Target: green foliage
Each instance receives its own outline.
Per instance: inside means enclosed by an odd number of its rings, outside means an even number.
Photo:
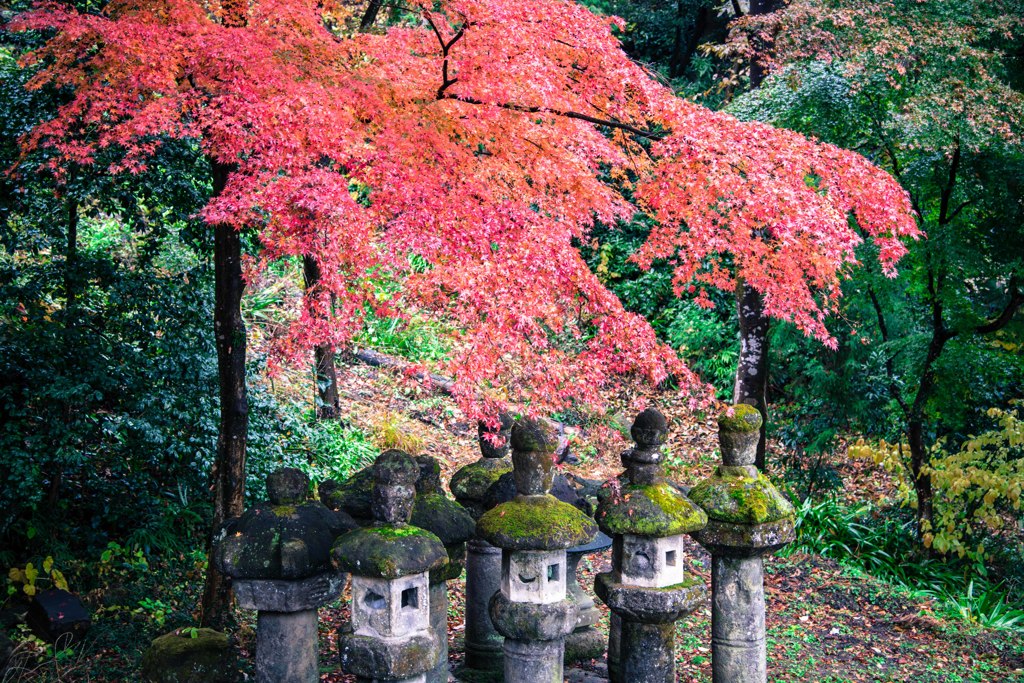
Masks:
[[[916,541],[915,520],[905,509],[875,507],[871,505],[846,506],[832,496],[815,503],[808,498],[797,509],[797,541],[783,552],[803,551],[819,554],[859,568],[878,578],[904,587],[917,596],[935,599],[944,614],[995,628],[1024,628],[1024,596],[1010,591],[1006,585],[988,577],[983,564],[940,558],[922,553]]]

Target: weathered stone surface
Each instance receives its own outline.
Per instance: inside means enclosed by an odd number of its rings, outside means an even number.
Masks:
[[[310,479],[305,473],[296,468],[279,468],[266,477],[266,486],[269,500],[272,505],[289,505],[301,503],[307,499],[310,488]]]
[[[667,481],[658,481],[650,485],[638,486],[630,483],[623,485],[621,480],[612,480],[601,488],[596,519],[602,531],[609,535],[624,534],[658,537],[671,536],[694,531],[703,527],[707,522],[707,515],[675,487]]]
[[[434,637],[424,634],[401,639],[383,639],[345,633],[340,639],[339,650],[342,668],[346,672],[359,676],[376,680],[390,680],[408,678],[421,674],[435,667],[439,661],[440,649]]]
[[[566,665],[600,658],[605,654],[608,642],[607,637],[595,628],[586,628],[575,630],[565,638],[563,660]]]
[[[478,436],[481,452],[484,458],[506,458],[510,453],[511,446],[510,441],[511,431],[515,421],[509,413],[502,413],[499,417],[499,422],[496,428],[490,428],[482,421],[478,422]],[[491,435],[497,436],[499,443],[495,443],[492,439],[487,438]]]
[[[228,680],[228,659],[229,639],[226,635],[210,629],[180,629],[156,638],[144,654],[141,663],[141,678],[148,683],[213,683]]]
[[[715,590],[712,602],[712,636],[713,680],[717,683],[762,683],[766,681],[765,604],[763,585],[763,564],[761,558],[734,558],[715,556],[712,560],[712,584]]]
[[[558,602],[542,604],[511,601],[500,592],[496,592],[490,602],[490,616],[495,627],[504,637],[522,641],[535,640],[553,640],[563,638],[574,630],[577,613],[576,603],[570,599],[564,599]]]
[[[89,612],[79,598],[70,592],[59,589],[49,589],[40,592],[32,598],[26,614],[26,622],[36,636],[60,647],[67,647],[81,640],[88,631],[91,625]]]
[[[411,521],[413,526],[427,530],[437,536],[446,547],[463,544],[474,534],[475,522],[471,515],[461,505],[439,493],[419,493],[415,499]]]
[[[546,641],[518,641],[506,639],[504,645],[504,683],[563,683],[563,650],[564,644],[562,640]]]
[[[492,596],[499,591],[501,580],[502,551],[480,539],[472,539],[467,543],[465,620],[466,624],[465,646],[466,650],[466,668],[477,671],[501,672],[503,666],[502,637],[494,628],[489,615],[489,603]]]
[[[621,643],[622,656],[620,666],[622,680],[631,683],[676,683],[675,662],[675,623],[647,623],[625,620],[622,622]]]
[[[344,577],[331,571],[308,578],[297,580],[251,579],[237,579],[232,583],[238,606],[244,609],[252,609],[279,612],[289,612],[313,610],[338,598],[344,586]]]
[[[501,476],[512,471],[512,465],[511,456],[500,458],[485,458],[465,466],[456,472],[452,477],[450,483],[450,488],[457,501],[467,509],[474,518],[478,519],[486,509],[484,505],[484,500],[488,490]]]
[[[476,529],[477,535],[492,544],[507,550],[533,550],[564,549],[590,541],[597,532],[597,527],[593,520],[571,505],[562,502],[550,495],[519,496],[511,501],[500,505],[487,512],[479,519]]]
[[[640,621],[648,623],[670,623],[693,611],[707,600],[707,588],[699,578],[691,578],[678,585],[665,588],[646,588],[624,585],[617,582],[612,572],[605,572],[595,576],[595,593],[611,609],[617,613],[625,620]]]
[[[764,475],[759,473],[754,477],[749,476],[740,466],[724,466],[717,468],[715,474],[699,483],[690,490],[689,498],[706,512],[709,519],[742,524],[757,524],[774,522],[795,517],[795,511],[792,505]]]
[[[342,511],[349,515],[361,525],[365,525],[372,519],[371,506],[374,484],[372,466],[358,471],[353,474],[344,482],[327,482],[321,484],[320,495],[321,501],[332,510]]]
[[[790,518],[784,518],[777,521],[761,524],[740,524],[711,520],[705,528],[693,534],[694,539],[714,555],[718,554],[733,557],[748,557],[759,556],[778,549],[795,539],[794,521]]]
[[[431,630],[436,636],[439,651],[437,664],[426,673],[426,683],[449,683],[449,653],[447,633],[448,611],[447,584],[442,583],[431,583],[429,587],[430,613],[430,620]]]
[[[394,525],[407,524],[411,517],[415,493],[415,485],[420,473],[418,464],[406,453],[396,450],[387,450],[376,459],[372,469],[375,483],[371,503],[371,514],[376,521]]]
[[[316,683],[319,679],[318,635],[317,629],[318,615],[315,609],[287,613],[264,611],[258,612],[255,672],[258,683],[273,683],[287,681],[291,683]]]
[[[560,501],[575,506],[590,517],[593,512],[593,507],[570,483],[565,475],[556,472],[552,480],[550,494]],[[501,476],[497,481],[488,488],[483,500],[483,509],[488,510],[502,503],[513,500],[518,494],[513,473],[509,471]]]
[[[268,476],[268,490],[276,501],[253,506],[239,518],[230,520],[222,526],[215,536],[213,561],[220,571],[233,578],[252,579],[302,579],[330,570],[330,547],[335,537],[358,526],[347,514],[333,511],[315,501],[301,502],[295,498],[300,495],[305,496],[308,489],[308,478],[297,470],[284,469]]]
[[[667,442],[668,432],[667,420],[661,412],[653,408],[648,408],[641,412],[634,421],[630,429],[630,434],[633,440],[641,447],[648,447],[659,446]]]
[[[335,542],[332,553],[337,570],[370,577],[392,579],[441,568],[449,560],[443,544],[435,535],[425,530],[410,525],[398,526],[383,525],[350,531]]]

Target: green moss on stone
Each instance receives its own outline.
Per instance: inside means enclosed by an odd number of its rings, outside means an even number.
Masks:
[[[617,493],[606,488],[601,496],[596,517],[599,524],[604,532],[611,535],[628,534],[652,537],[665,537],[698,530],[707,524],[707,515],[668,481],[661,481],[645,486],[626,485]]]
[[[734,475],[727,470],[724,474],[720,469],[716,474],[694,487],[690,492],[690,499],[704,509],[710,519],[727,522],[750,524],[760,524],[793,517],[795,513],[793,506],[775,487],[767,477],[760,473],[756,478]]]
[[[729,408],[733,412],[732,416],[728,416],[728,410],[719,415],[718,420],[718,425],[721,430],[734,432],[749,432],[759,430],[762,423],[762,416],[756,407],[746,404],[738,404]]]
[[[497,506],[484,514],[477,523],[477,534],[495,546],[511,550],[565,549],[587,542],[593,538],[597,530],[593,520],[577,508],[561,501],[550,495],[520,497]]]
[[[450,489],[458,501],[481,501],[488,488],[500,478],[505,473],[512,471],[511,458],[485,458],[461,468],[451,478]]]
[[[338,538],[331,551],[336,569],[362,576],[390,579],[424,572],[441,567],[447,560],[448,555],[440,539],[428,531],[409,525],[402,526],[382,525],[352,531]]]
[[[294,515],[296,511],[296,507],[293,505],[278,505],[272,507],[273,513],[280,517],[288,517]]]

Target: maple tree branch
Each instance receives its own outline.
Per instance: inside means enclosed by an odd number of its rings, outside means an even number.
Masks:
[[[525,113],[548,113],[567,118],[585,121],[594,124],[625,131],[650,140],[660,140],[666,137],[667,133],[644,130],[632,125],[611,119],[604,119],[579,112],[534,106],[527,106],[508,103],[489,103],[469,97],[457,95],[444,94],[439,99],[453,100],[467,104],[483,106],[489,105],[504,109]]]
[[[1008,290],[1010,294],[1010,298],[1006,306],[997,317],[986,323],[975,327],[974,332],[980,334],[985,334],[997,331],[1005,326],[1010,322],[1017,311],[1024,303],[1024,294],[1019,289],[1016,274],[1009,279]]]

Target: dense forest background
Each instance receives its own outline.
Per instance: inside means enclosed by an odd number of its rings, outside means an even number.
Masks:
[[[684,97],[745,120],[759,120],[858,152],[890,173],[909,194],[924,238],[911,241],[894,278],[881,271],[873,243],[865,241],[845,283],[840,311],[826,322],[838,348],[828,348],[783,321],[766,322],[768,434],[766,464],[800,510],[799,552],[821,555],[929,600],[940,618],[986,630],[1024,629],[1024,413],[1024,7],[1018,2],[888,0],[865,8],[854,0],[738,1],[594,0],[587,7],[626,20],[618,34],[627,52]],[[24,137],[70,98],[65,87],[24,88],[41,66],[19,60],[46,39],[45,32],[4,30],[0,35],[0,168],[0,271],[0,565],[6,572],[9,609],[41,587],[66,584],[98,605],[100,646],[129,652],[112,667],[131,667],[143,642],[170,628],[195,621],[214,509],[210,473],[216,459],[222,388],[214,330],[215,230],[199,214],[215,190],[216,177],[197,142],[169,138],[155,149],[141,173],[109,174],[121,151],[61,174],[48,171],[49,148],[23,148]],[[366,348],[425,367],[448,354],[450,329],[409,309],[396,320],[369,311],[350,348],[309,350],[309,365],[268,373],[268,359],[315,275],[301,259],[284,258],[247,283],[240,307],[249,338],[246,497],[259,500],[266,472],[282,465],[301,467],[317,482],[347,477],[385,447],[423,447],[402,425],[414,417],[386,412],[369,425],[352,421],[336,377],[359,366],[351,352]],[[726,401],[732,400],[741,344],[734,294],[711,291],[712,309],[677,285],[667,260],[643,269],[631,258],[652,231],[649,218],[599,226],[579,249],[600,279]],[[567,410],[553,416],[579,430],[582,457],[614,463],[616,447],[598,427],[622,427],[611,411]],[[26,646],[33,662],[80,668],[97,650],[62,655],[38,640]],[[389,388],[421,397],[415,410],[459,416],[447,399],[396,380]],[[410,20],[400,8],[377,6],[370,23],[380,30]],[[674,477],[693,480],[709,460],[670,458]],[[844,480],[850,461],[869,468],[877,487]],[[257,235],[242,231],[239,246],[246,259],[260,257]],[[101,13],[103,2],[80,0],[79,11]],[[29,6],[19,0],[1,15],[6,22]],[[680,415],[677,423],[700,423],[706,415]],[[380,279],[374,285],[386,291],[400,285]],[[671,396],[671,380],[657,390]]]

